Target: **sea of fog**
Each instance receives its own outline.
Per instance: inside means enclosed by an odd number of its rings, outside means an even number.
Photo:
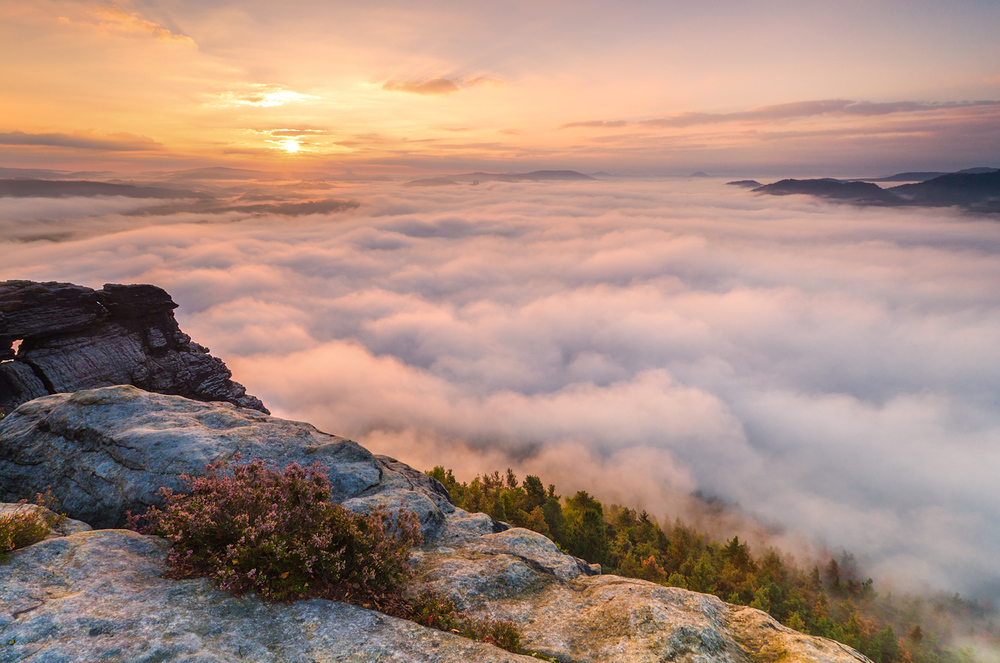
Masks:
[[[147,202],[118,198],[0,199],[0,279],[59,280],[100,288],[105,282],[158,284],[173,295],[181,328],[228,363],[240,381],[278,416],[307,421],[424,470],[443,464],[463,480],[494,469],[536,474],[566,495],[585,488],[604,500],[636,506],[672,521],[694,491],[735,504],[744,513],[822,551],[852,550],[875,577],[996,598],[1000,585],[1000,219],[972,217],[950,210],[856,208],[799,197],[762,197],[715,180],[615,181],[573,183],[500,183],[420,188],[391,183],[342,185],[326,194],[361,203],[346,213],[295,217],[181,212],[134,215]]]

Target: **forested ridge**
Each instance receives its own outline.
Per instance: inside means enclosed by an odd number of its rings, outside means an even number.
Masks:
[[[996,621],[998,614],[993,604],[940,594],[925,596],[882,591],[871,578],[865,578],[851,553],[799,565],[790,555],[774,547],[755,551],[736,535],[722,544],[678,520],[661,525],[651,514],[616,504],[606,506],[583,490],[570,497],[558,496],[554,485],[545,486],[539,477],[528,475],[520,482],[514,472],[484,474],[467,483],[458,481],[451,470],[438,466],[428,473],[447,487],[457,507],[545,534],[570,554],[601,565],[605,572],[716,595],[729,603],[760,608],[790,628],[840,641],[862,652],[876,663],[967,663],[996,659],[1000,638]]]

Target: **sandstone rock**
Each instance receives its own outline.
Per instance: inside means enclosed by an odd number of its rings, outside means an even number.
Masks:
[[[165,541],[122,530],[100,530],[49,540],[12,553],[10,560],[0,565],[0,663],[70,662],[147,663],[170,661],[189,663],[256,662],[265,663],[367,663],[400,661],[447,663],[483,662],[511,663],[538,660],[347,604],[318,599],[285,604],[268,604],[251,597],[238,598],[214,588],[207,579],[170,580],[159,577],[165,570]]]
[[[230,380],[232,374],[222,362],[180,330],[171,310],[177,306],[166,292],[152,285],[105,285],[102,291],[66,283],[37,283],[29,281],[8,281],[0,283],[0,411],[7,411],[42,394],[73,392],[83,389],[129,383],[151,391],[180,395],[199,400],[228,402],[267,413],[259,398],[247,395],[243,386]],[[15,356],[12,348],[14,340],[22,341]]]
[[[334,500],[359,511],[377,505],[404,507],[418,514],[425,537],[432,537],[444,526],[444,512],[454,509],[446,492],[432,479],[388,458],[380,459],[350,440],[320,432],[309,424],[287,421],[221,402],[208,403],[148,392],[126,385],[42,397],[23,405],[0,422],[0,501],[13,502],[49,489],[68,515],[97,527],[121,527],[128,511],[139,513],[160,502],[159,488],[183,489],[182,475],[200,475],[207,463],[242,455],[242,463],[260,459],[281,469],[293,461],[303,466],[318,462],[327,466]]]
[[[563,661],[636,663],[670,661],[768,663],[781,660],[817,663],[871,663],[866,657],[836,642],[795,632],[759,610],[729,605],[712,596],[635,579],[590,575],[586,565],[558,551],[545,537],[517,528],[498,533],[486,532],[487,522],[458,510],[448,516],[448,526],[436,542],[415,552],[411,560],[415,575],[410,591],[432,590],[452,599],[458,607],[472,614],[514,621],[522,631],[522,647]]]

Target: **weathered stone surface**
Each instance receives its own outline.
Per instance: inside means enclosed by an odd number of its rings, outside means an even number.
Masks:
[[[23,405],[0,422],[0,501],[16,501],[50,489],[68,515],[97,527],[118,527],[124,524],[127,510],[138,514],[153,504],[160,504],[159,488],[183,489],[182,475],[201,475],[207,463],[242,456],[241,463],[260,459],[281,469],[293,461],[303,466],[318,462],[328,467],[333,499],[359,511],[374,506],[404,507],[419,514],[425,538],[434,536],[444,524],[444,511],[453,509],[446,491],[427,488],[437,482],[391,459],[380,459],[350,440],[320,432],[309,424],[283,420],[225,403],[209,403],[143,391],[135,387],[125,385],[42,397]]]
[[[0,385],[0,409],[7,412],[41,394],[74,392],[83,389],[128,383],[158,393],[176,394],[203,401],[223,401],[266,412],[260,400],[247,394],[243,386],[230,380],[232,374],[223,362],[180,330],[171,310],[177,306],[166,292],[156,286],[107,284],[100,290],[64,283],[21,281],[0,282],[0,361]],[[11,349],[14,340],[22,341],[15,356]]]
[[[162,579],[166,545],[162,540],[122,530],[100,530],[49,540],[13,553],[9,561],[0,565],[0,663],[87,662],[130,663],[172,661],[188,663],[231,662],[304,663],[447,662],[490,661],[510,663],[538,660],[347,604],[322,600],[301,601],[290,604],[268,604],[251,597],[238,598],[214,588],[207,579],[177,580]]]
[[[498,533],[485,531],[490,527],[481,514],[472,515],[459,510],[448,516],[448,526],[435,543],[415,552],[411,561],[416,576],[410,591],[431,589],[452,599],[456,605],[474,615],[486,615],[515,622],[521,630],[523,647],[563,661],[636,663],[670,661],[756,663],[784,660],[817,663],[870,663],[865,657],[839,643],[791,631],[760,610],[729,605],[712,596],[639,580],[610,576],[588,575],[589,569],[576,559],[559,552],[547,539],[529,531],[515,528]]]

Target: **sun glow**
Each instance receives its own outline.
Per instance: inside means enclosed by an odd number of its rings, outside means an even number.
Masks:
[[[290,154],[299,152],[301,148],[299,143],[294,139],[286,139],[280,143],[281,148]]]

